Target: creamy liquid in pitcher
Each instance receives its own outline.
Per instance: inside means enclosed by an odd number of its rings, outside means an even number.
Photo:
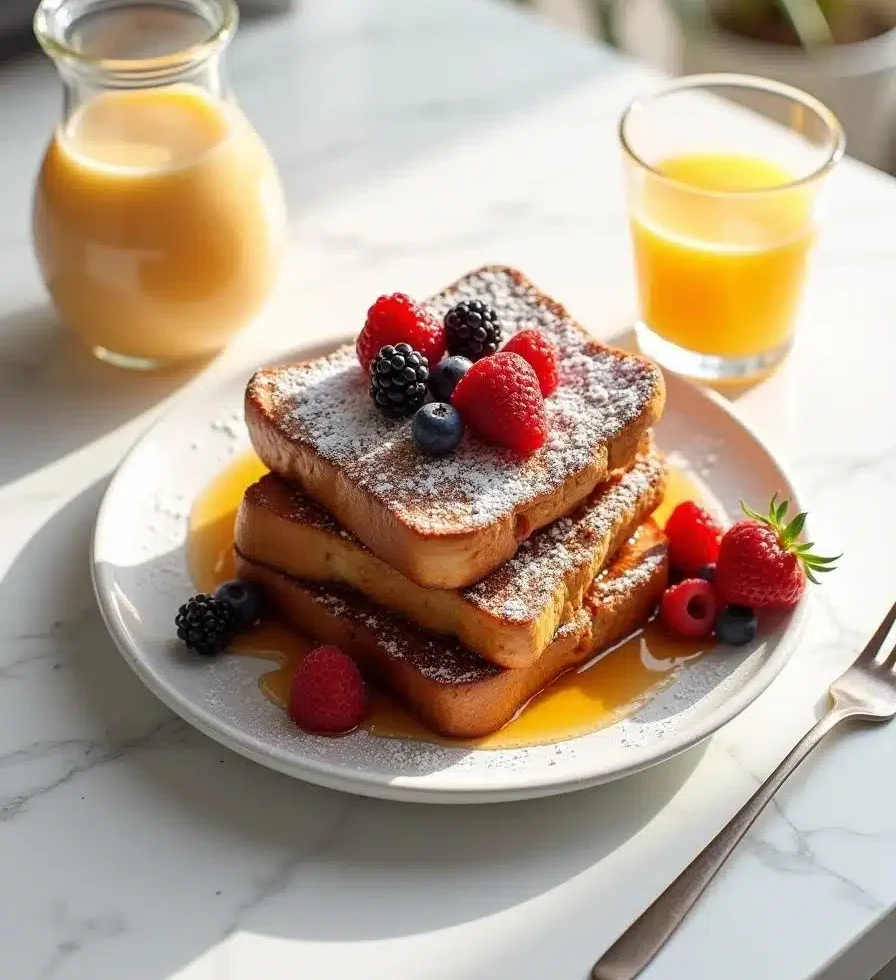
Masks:
[[[266,148],[237,108],[187,84],[154,89],[109,91],[90,98],[52,138],[38,180],[34,220],[35,245],[45,280],[63,319],[91,345],[126,356],[175,360],[216,351],[260,309],[276,274],[285,221],[281,187]]]

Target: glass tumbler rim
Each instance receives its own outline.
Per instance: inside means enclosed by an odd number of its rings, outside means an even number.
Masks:
[[[845,152],[846,136],[837,116],[820,100],[794,86],[763,77],[737,73],[706,73],[685,76],[671,81],[635,98],[627,105],[620,118],[618,129],[619,141],[626,156],[636,165],[670,186],[706,197],[743,198],[755,197],[789,191],[814,183],[824,177],[839,163]],[[725,87],[763,92],[787,99],[808,109],[825,125],[830,135],[829,149],[824,160],[809,173],[779,184],[763,188],[728,190],[715,190],[700,188],[667,175],[644,159],[634,147],[627,131],[628,124],[635,115],[648,104],[670,95],[691,91]]]
[[[178,50],[148,57],[116,58],[85,53],[67,42],[65,32],[71,24],[79,19],[93,7],[98,11],[127,7],[138,0],[112,0],[111,2],[75,0],[41,0],[35,11],[32,24],[35,37],[45,53],[55,61],[67,64],[74,69],[89,73],[98,73],[125,78],[131,77],[136,81],[174,74],[201,63],[230,42],[238,26],[239,16],[236,0],[183,0],[183,7],[192,6],[199,9],[213,8],[218,15],[217,23],[209,24],[208,34]],[[158,0],[158,7],[172,7],[172,3]],[[153,0],[139,0],[142,5],[152,5]],[[73,12],[67,8],[81,6],[81,10]]]

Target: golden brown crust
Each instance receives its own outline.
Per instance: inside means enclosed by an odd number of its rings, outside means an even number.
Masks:
[[[474,583],[512,556],[531,532],[574,510],[612,470],[629,464],[645,431],[661,416],[666,391],[659,369],[645,358],[601,345],[572,320],[562,306],[545,296],[515,270],[493,267],[470,273],[427,303],[438,316],[466,295],[484,298],[495,307],[508,333],[534,324],[554,339],[560,349],[561,388],[546,403],[552,433],[547,445],[527,459],[467,437],[453,456],[435,459],[418,452],[410,437],[410,421],[396,422],[381,417],[370,404],[366,382],[349,346],[312,363],[260,370],[250,382],[246,392],[245,418],[257,453],[272,471],[295,483],[327,509],[384,561],[418,584],[429,588],[457,588]]]
[[[663,458],[650,452],[650,441],[645,439],[648,452],[639,455],[631,469],[612,474],[572,515],[534,533],[512,558],[475,585],[457,590],[424,589],[381,560],[299,490],[270,473],[247,490],[236,520],[236,546],[246,558],[301,579],[326,582],[355,589],[373,601],[402,614],[421,627],[456,638],[490,662],[507,667],[524,667],[539,658],[561,624],[570,620],[582,605],[585,591],[611,558],[658,506],[665,491],[667,468]]]
[[[553,642],[533,665],[515,670],[491,665],[455,641],[425,632],[349,590],[298,580],[238,556],[238,573],[263,585],[283,616],[302,632],[324,642],[334,643],[353,656],[370,681],[393,693],[434,731],[450,737],[471,738],[487,735],[504,725],[524,703],[561,673],[587,662],[596,652],[614,644],[642,625],[652,612],[667,581],[666,538],[652,522],[647,522],[587,592],[583,610],[557,633]]]

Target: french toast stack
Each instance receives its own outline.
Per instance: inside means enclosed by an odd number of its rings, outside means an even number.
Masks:
[[[664,389],[661,372],[647,359],[599,344],[515,269],[488,267],[469,274],[423,305],[440,318],[461,299],[482,299],[497,312],[506,337],[526,327],[537,327],[559,348],[559,389],[545,402],[550,432],[547,444],[527,458],[466,435],[453,455],[437,457],[423,454],[410,438],[410,421],[389,419],[374,409],[353,346],[311,362],[263,369],[247,385],[245,415],[255,450],[271,472],[247,490],[238,515],[235,540],[240,577],[260,581],[280,611],[299,631],[351,653],[370,682],[392,692],[434,731],[450,737],[474,738],[497,730],[551,680],[637,629],[653,610],[667,580],[666,540],[649,518],[663,498],[667,475],[665,461],[652,445],[650,428],[663,411]]]

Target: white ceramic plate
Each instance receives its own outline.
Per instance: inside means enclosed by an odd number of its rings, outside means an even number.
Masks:
[[[563,793],[609,781],[659,763],[700,742],[738,714],[766,688],[787,661],[806,613],[805,602],[790,619],[746,648],[716,652],[684,666],[676,680],[629,717],[596,733],[557,744],[510,750],[474,750],[375,737],[363,732],[335,740],[302,733],[258,691],[257,680],[271,665],[248,657],[194,658],[183,655],[174,639],[173,618],[178,605],[194,591],[186,568],[185,543],[190,504],[227,462],[250,445],[242,421],[242,400],[247,376],[241,373],[180,403],[144,436],[122,464],[109,487],[96,522],[92,561],[95,590],[107,627],[126,660],[149,688],[185,720],[226,746],[258,762],[307,781],[368,796],[423,802],[494,802]],[[670,375],[666,413],[656,431],[659,445],[699,478],[722,510],[735,516],[740,498],[766,502],[776,490],[795,497],[792,486],[774,458],[723,400]],[[324,349],[298,349],[290,359],[318,356]]]

